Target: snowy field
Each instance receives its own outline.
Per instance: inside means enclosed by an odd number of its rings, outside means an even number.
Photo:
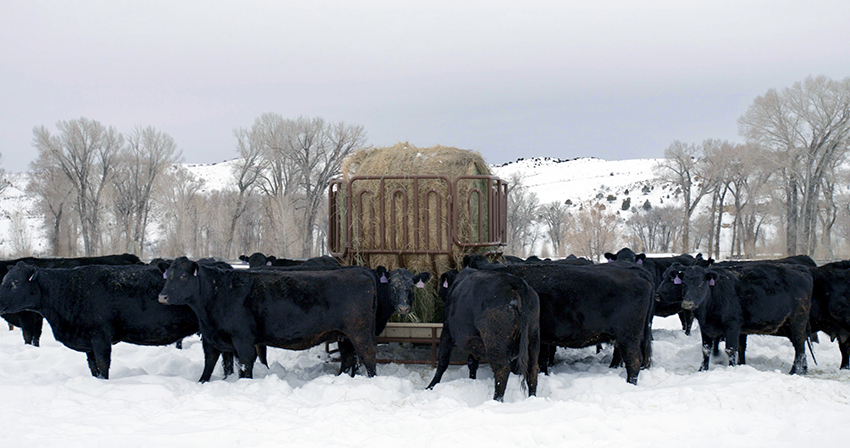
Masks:
[[[850,433],[850,372],[837,370],[840,358],[837,345],[823,336],[815,348],[819,366],[809,361],[809,376],[788,376],[793,350],[785,338],[750,336],[748,346],[748,366],[728,367],[714,362],[709,372],[696,372],[701,358],[698,335],[684,336],[675,317],[655,320],[654,367],[641,372],[638,387],[626,384],[624,369],[608,369],[610,347],[597,356],[594,349],[557,351],[559,363],[550,376],[540,376],[538,397],[526,398],[517,377],[511,376],[504,403],[493,402],[493,377],[487,365],[479,369],[479,380],[468,380],[466,366],[451,367],[435,390],[424,390],[435,370],[428,366],[379,365],[377,378],[335,376],[337,366],[320,347],[301,352],[269,349],[270,369],[258,364],[252,380],[222,379],[220,365],[207,385],[196,383],[202,369],[201,343],[197,337],[186,339],[183,351],[171,347],[143,347],[120,343],[114,347],[110,380],[98,380],[89,375],[84,355],[55,342],[46,324],[41,347],[24,346],[19,330],[0,332],[0,394],[5,402],[0,413],[0,446],[33,447],[225,447],[325,446],[330,447],[532,446],[655,447],[831,447],[845,444]]]

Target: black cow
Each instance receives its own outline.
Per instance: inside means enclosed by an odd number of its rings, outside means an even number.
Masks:
[[[794,265],[773,263],[752,263],[724,268],[674,265],[669,268],[657,293],[671,301],[670,296],[681,295],[683,308],[693,311],[699,323],[702,336],[703,361],[699,370],[708,370],[713,343],[722,338],[726,341],[726,353],[729,357],[729,365],[745,364],[746,334],[761,334],[787,336],[795,348],[795,356],[790,374],[806,373],[807,367],[805,352],[813,285],[812,276],[806,268]]]
[[[694,257],[688,254],[669,257],[648,257],[644,254],[635,254],[630,248],[623,248],[615,254],[609,253],[603,254],[609,262],[613,261],[630,262],[644,267],[653,276],[653,284],[658,288],[666,270],[675,263],[687,266],[699,263],[703,259],[701,253]],[[692,312],[681,309],[681,300],[671,303],[659,300],[656,294],[656,301],[654,305],[653,316],[666,317],[677,313],[686,335],[690,335],[694,318]]]
[[[820,330],[838,341],[841,354],[840,369],[850,369],[850,264],[846,261],[824,264],[820,267],[810,268],[813,278],[813,289],[810,316],[811,331],[813,335]]]
[[[227,270],[193,262],[181,256],[168,269],[166,282],[159,297],[160,302],[168,304],[187,305],[195,312],[200,323],[202,338],[217,350],[235,352],[240,362],[240,377],[251,378],[257,345],[303,350],[327,341],[336,341],[347,337],[366,367],[368,376],[374,376],[376,372],[375,332],[376,286],[373,272],[365,268],[353,267],[324,271]],[[209,380],[215,361],[206,360],[202,380]]]
[[[111,359],[111,346],[119,341],[140,345],[166,345],[197,332],[199,328],[197,318],[189,307],[169,307],[158,303],[157,297],[165,282],[162,271],[154,267],[143,265],[119,266],[84,266],[76,268],[40,268],[20,262],[8,272],[0,285],[0,312],[4,313],[28,310],[37,312],[45,317],[50,324],[56,340],[74,350],[86,352],[92,376],[108,379]]]
[[[530,397],[536,394],[540,342],[539,325],[539,300],[537,294],[520,278],[506,273],[466,268],[458,274],[444,274],[441,278],[441,283],[451,280],[446,299],[446,316],[441,333],[439,359],[435,375],[427,389],[433,388],[441,379],[450,362],[452,348],[456,345],[476,358],[487,360],[494,372],[495,382],[494,400],[502,401],[506,387],[512,359],[517,361],[518,370],[524,377],[523,387],[527,385]]]
[[[604,343],[615,343],[621,353],[626,369],[628,383],[636,384],[642,363],[648,365],[651,359],[651,334],[650,321],[654,288],[650,276],[641,267],[623,263],[613,263],[585,266],[557,263],[545,263],[501,266],[488,263],[481,255],[471,255],[464,258],[464,265],[480,269],[491,269],[516,275],[526,281],[539,296],[541,344],[574,348],[581,348]],[[541,349],[540,369],[547,373],[551,349]]]
[[[375,334],[376,336],[383,332],[391,316],[396,313],[403,315],[409,314],[413,309],[414,294],[413,287],[424,288],[426,283],[430,278],[430,273],[425,272],[415,275],[405,269],[396,269],[389,272],[383,265],[371,270],[377,286],[377,301]],[[282,267],[274,266],[263,266],[249,269],[256,270],[289,271],[328,271],[342,268],[332,257],[316,257],[307,261],[303,265]],[[357,367],[357,360],[350,342],[342,339],[339,343],[341,358],[340,373],[348,371],[351,376],[355,374]],[[316,260],[316,262],[308,264],[310,260]]]
[[[93,257],[61,258],[40,258],[28,257],[11,260],[0,260],[0,280],[7,273],[9,269],[21,261],[34,266],[48,268],[69,268],[86,265],[126,265],[143,264],[137,256],[130,254],[123,254]],[[3,318],[12,326],[17,326],[21,328],[25,344],[39,346],[41,336],[43,329],[43,318],[40,314],[30,311],[22,311],[17,313],[2,314]]]
[[[304,260],[295,260],[283,258],[277,258],[271,255],[267,256],[258,252],[248,256],[242,255],[238,258],[251,267],[268,266],[296,266],[302,264]]]
[[[817,265],[812,258],[806,255],[798,255],[777,259],[742,261],[729,260],[731,261],[716,262],[712,259],[704,260],[699,253],[697,257],[692,263],[690,260],[686,263],[681,261],[678,257],[673,257],[672,262],[660,263],[656,263],[655,270],[659,275],[659,280],[663,279],[664,272],[675,262],[685,265],[690,265],[720,267],[740,266],[755,263],[775,263],[795,265],[810,267],[816,267]],[[668,302],[664,300],[658,300],[656,307],[656,315],[662,316],[672,314],[675,310],[680,309],[681,301]],[[690,335],[690,331],[694,317],[692,312],[687,310],[681,310],[678,314],[685,330],[686,334]],[[646,265],[650,265],[648,260]],[[741,336],[745,340],[746,336]]]
[[[714,262],[711,260],[711,266],[716,267],[723,267],[738,266],[751,263],[761,263],[766,262],[797,265],[812,267],[817,267],[816,263],[812,258],[807,255],[795,255],[779,259],[757,260],[743,260],[741,261],[729,260],[721,262]]]
[[[376,335],[381,333],[385,328],[392,314],[396,313],[404,315],[412,311],[414,296],[411,285],[421,289],[430,278],[430,273],[425,272],[418,274],[414,274],[404,269],[399,269],[388,271],[383,265],[371,270],[377,283],[377,291],[378,305],[376,319]],[[295,266],[262,266],[249,269],[264,271],[325,271],[343,268],[331,257],[317,257],[307,260],[304,264]],[[309,260],[315,260],[312,264]]]

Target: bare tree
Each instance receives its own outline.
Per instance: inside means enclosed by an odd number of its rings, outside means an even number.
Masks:
[[[155,188],[164,171],[179,160],[180,156],[174,141],[170,136],[151,127],[143,128],[138,127],[128,136],[126,145],[120,152],[117,173],[113,182],[116,192],[115,209],[120,231],[124,238],[125,246],[133,253],[141,257],[144,251],[145,239]]]
[[[38,206],[44,216],[48,237],[48,255],[61,256],[73,256],[77,254],[76,250],[70,250],[77,245],[72,242],[72,234],[69,230],[70,225],[69,210],[73,201],[72,194],[73,189],[68,178],[64,175],[59,167],[51,162],[49,154],[45,152],[40,152],[36,160],[30,163],[29,180],[26,190],[36,198]]]
[[[660,178],[673,183],[681,189],[683,196],[682,221],[681,219],[682,238],[681,251],[686,253],[691,251],[689,232],[691,217],[702,197],[707,193],[709,185],[700,181],[700,166],[699,161],[702,147],[692,144],[688,144],[675,140],[665,151],[665,158],[657,165],[656,170]]]
[[[604,204],[598,203],[579,211],[575,217],[575,223],[570,230],[569,235],[572,245],[581,255],[599,261],[604,253],[617,245],[618,241],[618,219],[616,215],[606,212]]]
[[[641,208],[626,221],[627,227],[634,236],[638,238],[645,252],[656,253],[665,253],[670,252],[672,243],[681,224],[681,210],[677,207],[667,206]]]
[[[731,142],[710,139],[703,142],[703,181],[706,186],[706,190],[711,193],[711,203],[708,213],[708,225],[706,234],[708,235],[708,248],[707,253],[708,257],[719,256],[722,224],[725,206],[725,199],[729,189],[732,166],[731,162],[735,157],[736,148]]]
[[[816,247],[817,211],[822,194],[823,180],[836,160],[847,151],[850,134],[850,77],[837,82],[826,76],[809,77],[781,91],[771,89],[764,95],[756,98],[742,117],[738,119],[740,132],[748,141],[769,149],[777,169],[781,170],[784,178],[786,217],[786,252],[791,253],[801,252],[812,255]]]
[[[300,238],[299,256],[304,257],[314,255],[318,240],[322,240],[322,233],[318,227],[320,214],[326,201],[327,182],[340,174],[342,161],[352,152],[365,146],[366,136],[362,126],[339,123],[327,123],[321,118],[310,118],[286,119],[275,113],[265,113],[256,119],[249,133],[261,152],[262,168],[258,185],[264,196],[263,202],[269,225],[273,226],[276,244],[282,246],[277,248],[288,252],[290,244],[295,238]]]
[[[554,201],[540,207],[540,220],[547,225],[547,233],[552,244],[554,251],[557,256],[564,256],[564,248],[562,243],[565,227],[566,229],[566,218],[567,214],[566,206],[560,201]]]
[[[34,128],[34,146],[40,153],[45,153],[49,161],[59,167],[64,176],[70,181],[74,194],[73,206],[80,220],[85,256],[91,256],[98,253],[102,237],[101,232],[102,202],[104,189],[110,182],[115,172],[115,166],[118,152],[123,144],[123,136],[113,127],[106,127],[97,121],[82,118],[73,120],[57,122],[58,134],[54,136],[43,126]]]
[[[526,256],[528,250],[533,249],[533,240],[536,240],[537,224],[539,201],[535,193],[529,191],[523,184],[522,177],[516,173],[511,176],[509,181],[510,189],[507,202],[507,241],[509,253],[519,256]]]
[[[166,171],[163,181],[163,185],[168,188],[169,194],[163,196],[162,214],[159,222],[161,231],[164,240],[160,249],[160,256],[172,257],[184,255],[195,256],[199,255],[200,204],[199,196],[204,182],[196,179],[186,169],[178,165],[173,167]]]
[[[241,128],[234,131],[237,141],[237,149],[241,158],[232,171],[236,181],[237,193],[230,209],[230,223],[223,253],[228,257],[232,256],[232,247],[237,223],[251,202],[249,196],[255,187],[263,168],[261,156],[261,145],[257,135]]]
[[[14,252],[14,256],[19,257],[30,256],[33,254],[32,241],[32,236],[28,226],[23,215],[23,210],[18,210],[13,212],[11,217],[10,236],[12,248]]]
[[[340,174],[342,161],[351,153],[365,145],[366,134],[362,126],[339,123],[326,124],[322,118],[308,119],[300,116],[294,123],[292,134],[287,139],[290,159],[298,169],[299,189],[303,194],[303,225],[306,232],[304,236],[301,257],[307,257],[313,254],[315,231],[317,216],[322,205],[326,203],[326,191],[329,181]]]

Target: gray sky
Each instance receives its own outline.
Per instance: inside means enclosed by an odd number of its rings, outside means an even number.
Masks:
[[[697,143],[708,137],[738,141],[737,120],[756,96],[820,73],[838,80],[850,75],[850,1],[592,1],[570,2],[426,1],[191,2],[167,1],[42,2],[3,0],[0,19],[0,151],[6,171],[25,171],[36,153],[31,144],[33,126],[45,125],[55,133],[57,121],[88,117],[127,133],[137,126],[152,126],[173,136],[188,163],[212,163],[236,157],[233,128],[248,127],[263,112],[276,112],[287,118],[318,116],[330,121],[363,125],[372,145],[383,146],[406,140],[418,146],[445,145],[477,150],[492,164],[535,155],[565,158],[592,156],[611,160],[660,157],[673,139]]]

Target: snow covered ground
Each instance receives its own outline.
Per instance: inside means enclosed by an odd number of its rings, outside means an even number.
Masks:
[[[744,447],[830,447],[845,444],[850,433],[850,371],[838,371],[839,349],[824,336],[814,347],[819,366],[809,358],[809,376],[788,376],[794,351],[786,338],[750,336],[748,346],[748,365],[731,368],[714,362],[709,372],[696,372],[701,358],[698,335],[684,336],[675,317],[655,320],[654,367],[641,372],[638,386],[626,384],[624,369],[608,369],[610,347],[597,356],[594,349],[558,350],[559,363],[550,376],[540,376],[538,397],[526,398],[515,375],[511,377],[504,403],[494,402],[492,372],[482,365],[478,380],[468,380],[466,367],[451,367],[435,390],[424,390],[435,370],[429,366],[379,365],[377,378],[335,376],[337,366],[320,347],[301,352],[269,349],[270,370],[258,364],[252,380],[223,379],[219,366],[209,384],[196,383],[202,369],[201,341],[196,337],[185,340],[183,351],[170,347],[143,347],[120,343],[114,347],[109,380],[98,380],[89,375],[84,355],[55,342],[47,325],[40,348],[23,345],[20,330],[0,331],[0,395],[5,403],[0,410],[0,446],[33,447],[136,447],[303,446],[418,447],[445,446]]]

